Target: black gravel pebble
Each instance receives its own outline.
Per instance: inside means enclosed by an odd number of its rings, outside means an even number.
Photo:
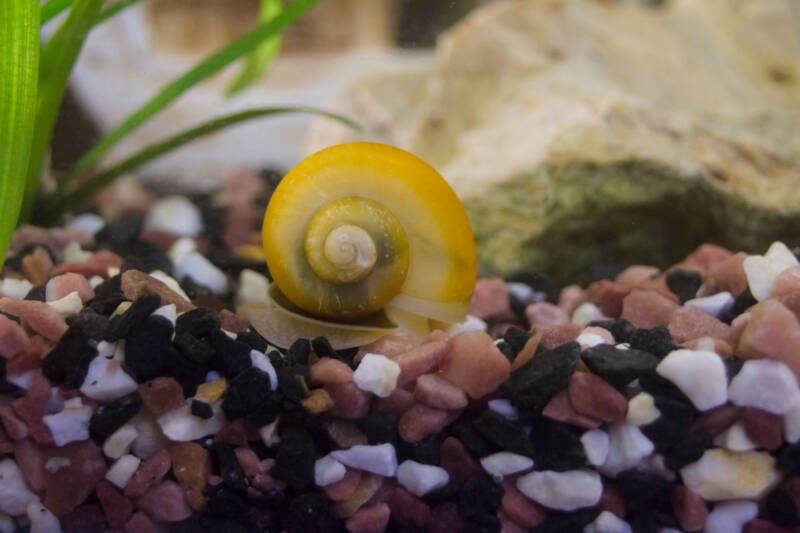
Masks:
[[[62,385],[68,389],[76,389],[80,388],[87,375],[89,364],[97,354],[97,350],[89,343],[90,339],[79,325],[70,326],[55,346],[44,358],[42,362],[42,371],[53,385]]]
[[[657,326],[651,329],[638,329],[631,335],[630,342],[631,348],[642,350],[650,353],[660,359],[664,357],[672,351],[679,348],[674,342],[668,329],[664,326]]]
[[[510,451],[516,453],[527,455],[532,455],[533,451],[529,445],[527,437],[520,424],[511,421],[499,414],[491,410],[486,410],[475,419],[473,423],[474,427],[484,439],[498,447],[498,451]]]
[[[333,518],[330,517],[328,507],[328,500],[324,493],[314,492],[301,495],[292,500],[288,506],[287,521],[286,527],[289,533],[324,533],[331,532],[336,530],[336,524]]]
[[[213,412],[212,408],[208,403],[196,400],[192,400],[191,405],[191,414],[200,418],[204,419],[208,419],[213,416]]]
[[[632,470],[621,471],[616,478],[618,487],[624,498],[626,509],[633,512],[652,510],[661,507],[669,502],[672,483],[663,477],[658,475]]]
[[[46,289],[44,285],[39,285],[31,288],[26,295],[24,299],[30,301],[39,301],[43,302],[46,301]]]
[[[307,385],[309,377],[309,367],[302,365],[295,365],[293,366],[284,366],[278,369],[277,373],[279,389],[287,399],[298,402],[307,396],[309,390]]]
[[[260,370],[252,367],[242,372],[231,381],[224,395],[221,407],[226,416],[230,420],[245,417],[246,421],[248,416],[254,421],[264,422],[256,427],[260,427],[273,421],[277,415],[280,399],[280,395],[271,390],[269,375]]]
[[[393,413],[372,413],[357,421],[358,427],[367,438],[369,444],[376,444],[387,443],[396,444],[398,440],[397,424],[399,416]]]
[[[167,353],[171,345],[171,340],[173,332],[173,325],[169,320],[161,316],[154,315],[146,318],[141,327],[134,330],[126,339],[124,363],[127,369],[139,383],[147,381],[163,375],[169,367],[169,360]]]
[[[129,396],[129,397],[106,403],[101,403],[96,410],[90,419],[89,428],[90,435],[94,442],[100,445],[112,434],[123,425],[133,418],[139,411],[141,407],[141,401],[138,396]]]
[[[491,453],[489,444],[483,439],[478,431],[474,427],[471,420],[464,418],[451,426],[453,436],[458,439],[469,452],[478,457],[485,457]]]
[[[408,443],[401,441],[398,447],[398,461],[401,462],[405,459],[410,459],[420,463],[438,466],[440,461],[440,450],[443,437],[438,434],[433,434],[415,443]]]
[[[86,306],[79,313],[68,320],[69,325],[81,329],[88,338],[99,341],[105,337],[111,321],[103,315],[96,312],[90,307]]]
[[[265,353],[268,347],[268,344],[265,338],[253,330],[248,330],[237,334],[236,340],[248,345],[252,349]]]
[[[132,269],[147,273],[159,270],[171,276],[173,273],[173,265],[171,260],[161,248],[153,242],[143,241],[139,241],[132,246],[132,253],[125,257],[119,271],[124,272]]]
[[[777,488],[768,494],[765,504],[767,515],[772,522],[782,526],[791,527],[800,525],[800,518],[798,515],[798,509],[794,499],[787,491],[781,488]]]
[[[222,483],[228,488],[239,493],[243,493],[247,490],[248,484],[244,473],[231,446],[225,443],[218,442],[214,444],[213,448],[216,461],[217,470],[222,478]]]
[[[695,298],[699,289],[702,284],[702,278],[699,272],[680,269],[674,269],[667,273],[666,278],[666,283],[670,290],[678,296],[682,306],[688,300]]]
[[[260,522],[248,517],[235,517],[225,518],[206,515],[193,514],[191,517],[181,522],[173,523],[169,523],[169,533],[274,533],[274,530],[270,528],[269,524]]]
[[[284,430],[280,433],[280,440],[276,454],[276,464],[270,473],[274,476],[285,481],[290,487],[296,490],[302,489],[313,483],[314,478],[315,446],[314,441],[309,432],[302,428],[292,427]]]
[[[557,471],[566,471],[585,467],[587,463],[583,446],[579,439],[584,430],[545,418],[541,418],[535,425],[530,438],[534,451],[533,458],[537,469],[547,469]]]
[[[505,333],[503,338],[502,347],[498,346],[507,358],[512,362],[523,348],[525,344],[532,336],[532,334],[515,327],[510,327]]]
[[[200,283],[199,283],[189,276],[185,276],[178,281],[181,288],[192,301],[201,296],[212,296],[213,294],[211,290],[206,286]]]
[[[679,470],[688,464],[692,463],[700,459],[705,450],[714,447],[712,434],[705,428],[701,427],[687,433],[683,430],[681,437],[669,451],[666,457],[667,466],[675,471]],[[659,444],[663,447],[666,443],[664,437],[658,439],[657,449]]]
[[[654,369],[658,363],[658,359],[648,352],[636,349],[622,350],[610,345],[602,344],[587,349],[581,354],[581,358],[590,370],[601,377],[618,390],[624,389],[629,383],[643,374]]]
[[[540,352],[521,368],[514,372],[507,384],[510,395],[511,402],[518,407],[521,416],[537,416],[554,395],[567,387],[570,377],[577,367],[580,354],[580,345],[576,342],[570,342],[551,350]]]
[[[338,358],[338,355],[332,346],[327,338],[322,336],[319,336],[311,340],[311,347],[316,355],[321,358],[323,357]]]
[[[604,328],[611,332],[614,338],[617,343],[628,343],[636,329],[628,320],[622,319],[614,319],[616,320],[594,321],[590,322],[589,326],[595,326]]]
[[[176,336],[184,334],[189,334],[199,338],[209,336],[215,331],[220,329],[221,323],[218,312],[208,308],[198,307],[182,314],[177,318],[175,328]]]
[[[494,514],[501,503],[504,492],[503,488],[492,480],[490,477],[484,474],[474,474],[465,482],[460,491],[458,505],[459,514],[464,517],[469,521],[476,517],[487,514]]]
[[[184,397],[190,397],[195,394],[198,386],[205,381],[205,377],[208,371],[208,360],[202,358],[198,352],[183,352],[184,346],[179,344],[179,347],[174,346],[170,346],[167,351],[168,371],[170,376],[180,383],[183,389]]]
[[[800,444],[793,445],[787,445],[780,449],[776,463],[776,468],[788,474],[800,474]]]
[[[143,216],[135,213],[126,213],[117,219],[106,222],[106,225],[99,231],[94,236],[96,242],[104,247],[109,249],[122,257],[135,254],[136,248],[139,242],[138,237],[141,231],[143,220]]]
[[[465,533],[500,533],[501,529],[501,524],[499,519],[495,513],[477,513],[469,518],[465,529]]]
[[[584,527],[594,521],[601,511],[597,509],[582,509],[569,513],[548,513],[544,521],[534,529],[536,533],[581,533]],[[633,529],[638,533],[640,530]]]
[[[729,381],[739,373],[743,366],[745,361],[740,357],[735,355],[731,355],[731,356],[723,358],[723,363],[725,364],[726,372],[727,377]]]
[[[146,319],[157,309],[161,306],[161,301],[160,296],[152,294],[143,296],[132,303],[128,309],[119,315],[112,318],[105,340],[112,341],[125,338],[135,332],[139,334],[142,329]],[[170,330],[172,330],[172,326],[170,322]]]
[[[252,366],[250,355],[251,348],[246,344],[235,340],[230,337],[220,329],[215,329],[209,336],[210,343],[216,353],[212,367],[226,377],[230,379]]]
[[[242,494],[237,491],[231,489],[224,483],[220,483],[214,486],[210,485],[206,486],[205,491],[208,497],[208,513],[213,516],[224,517],[238,517],[247,514],[250,508]]]
[[[285,356],[285,362],[289,365],[308,365],[309,356],[311,351],[311,343],[306,339],[298,339],[288,349]]]
[[[121,275],[116,275],[104,281],[94,289],[95,297],[85,304],[90,307],[96,312],[107,317],[115,311],[120,303],[127,299],[121,289]]]
[[[750,307],[758,303],[748,286],[744,291],[735,297],[734,304],[719,318],[724,322],[730,324],[732,320],[744,312]]]

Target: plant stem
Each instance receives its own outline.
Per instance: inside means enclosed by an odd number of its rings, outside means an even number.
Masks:
[[[215,74],[238,58],[255,50],[260,44],[291,24],[319,0],[296,0],[274,19],[257,27],[205,59],[165,87],[144,105],[132,114],[121,124],[104,138],[78,161],[68,174],[60,180],[59,187],[63,188],[81,172],[90,168],[114,145],[193,86]]]
[[[34,129],[39,53],[39,26],[40,10],[38,1],[24,0],[6,0],[0,12],[0,247],[0,266],[2,266],[20,210]]]
[[[73,66],[79,54],[89,30],[93,25],[105,0],[75,0],[67,19],[41,51],[39,70],[39,87],[34,134],[30,152],[30,156],[20,219],[25,222],[31,214],[39,189],[40,177],[50,142],[53,128]]]

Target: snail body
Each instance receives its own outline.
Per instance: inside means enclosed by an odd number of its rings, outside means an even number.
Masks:
[[[277,307],[297,307],[289,310],[296,319],[305,315],[309,323],[350,324],[355,327],[369,322],[377,313],[394,308],[403,311],[386,314],[397,316],[413,315],[443,322],[456,322],[465,316],[476,280],[476,256],[473,236],[467,215],[453,190],[434,169],[412,154],[390,146],[373,143],[351,143],[327,148],[303,160],[284,177],[272,195],[265,215],[262,234],[265,256],[275,285],[288,303]]]

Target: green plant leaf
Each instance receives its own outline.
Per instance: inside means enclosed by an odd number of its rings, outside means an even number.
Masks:
[[[39,27],[40,10],[38,1],[24,0],[5,0],[0,13],[0,266],[2,266],[21,207],[31,143],[33,138],[36,103],[39,50]]]
[[[41,6],[40,24],[43,25],[50,20],[72,5],[74,0],[49,0]]]
[[[208,57],[166,86],[156,95],[126,119],[80,159],[66,176],[60,180],[59,185],[62,189],[81,172],[90,168],[113,146],[120,140],[133,131],[193,86],[215,74],[235,60],[253,51],[262,43],[296,20],[319,0],[296,0],[284,9],[282,13],[270,21],[262,24]]]
[[[106,169],[101,171],[66,193],[56,193],[46,200],[45,207],[37,212],[39,221],[45,223],[56,221],[66,211],[76,206],[116,178],[161,156],[199,138],[210,135],[223,129],[245,121],[272,115],[292,113],[309,113],[337,120],[354,129],[361,129],[358,124],[345,117],[319,109],[307,107],[270,107],[247,110],[215,118],[145,147],[136,153]]]
[[[248,57],[238,77],[228,88],[227,95],[232,96],[243,90],[264,75],[280,52],[282,39],[280,35],[275,35],[264,42]],[[281,0],[261,0],[259,19],[263,23],[268,22],[280,14],[283,8]]]
[[[39,85],[34,134],[30,152],[30,162],[28,166],[24,195],[20,219],[24,221],[29,218],[39,190],[40,177],[51,138],[54,125],[72,69],[89,31],[101,10],[104,0],[75,0],[66,20],[41,51],[39,66]]]

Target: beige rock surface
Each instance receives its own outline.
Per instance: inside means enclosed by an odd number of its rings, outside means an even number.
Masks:
[[[367,129],[358,135],[332,123],[317,122],[308,137],[307,152],[347,140],[366,139],[391,143],[413,151],[442,172],[466,204],[476,235],[483,274],[542,270],[558,278],[582,274],[592,263],[623,264],[639,260],[664,266],[691,251],[701,240],[756,251],[783,234],[793,244],[800,229],[800,36],[800,5],[792,1],[674,0],[656,9],[632,3],[556,0],[502,2],[480,9],[440,39],[432,67],[364,78],[335,99],[335,107],[362,122]]]

